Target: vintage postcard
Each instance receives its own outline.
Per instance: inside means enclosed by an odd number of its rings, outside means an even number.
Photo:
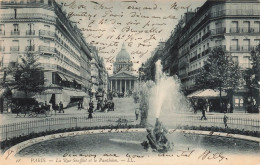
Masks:
[[[0,141],[1,147],[0,164],[35,165],[57,165],[111,164],[115,165],[130,164],[230,165],[260,165],[260,0],[255,0],[0,0]]]

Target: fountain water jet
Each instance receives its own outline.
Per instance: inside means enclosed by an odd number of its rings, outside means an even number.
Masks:
[[[155,123],[154,128],[147,128],[148,135],[147,136],[148,141],[144,141],[142,144],[144,147],[146,149],[150,147],[154,150],[158,152],[166,152],[172,149],[172,143],[168,141],[166,135],[168,131],[163,125],[161,121],[167,121],[170,125],[169,121],[172,121],[172,118],[169,118],[169,116],[179,111],[186,111],[190,108],[184,103],[187,102],[180,89],[180,84],[179,80],[176,76],[174,77],[169,77],[165,75],[162,71],[161,61],[159,60],[156,64],[155,85],[149,89],[149,112],[147,120],[148,125],[154,125],[149,123]],[[168,117],[168,119],[166,118],[164,117]]]

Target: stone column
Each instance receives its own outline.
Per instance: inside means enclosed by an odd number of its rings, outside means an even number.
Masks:
[[[115,85],[115,92],[117,92],[117,78],[115,81],[116,84]]]
[[[132,89],[131,82],[133,80],[130,80],[129,83],[129,90],[131,90]]]
[[[125,80],[125,94],[127,90],[126,89],[127,89],[126,86],[126,78]]]
[[[120,80],[120,94],[122,91],[122,80]]]

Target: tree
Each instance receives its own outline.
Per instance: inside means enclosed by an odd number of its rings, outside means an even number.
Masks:
[[[252,67],[252,69],[251,70],[254,77],[253,80],[253,84],[257,86],[258,86],[258,84],[260,80],[260,43],[255,49],[251,51]]]
[[[27,97],[29,92],[34,93],[40,93],[44,91],[45,90],[44,85],[44,80],[45,82],[43,68],[40,67],[40,63],[37,62],[39,58],[37,55],[30,53],[26,53],[25,55],[21,56],[21,62],[17,63],[17,64],[14,68],[10,68],[12,76],[15,81],[12,83],[12,88],[25,93],[25,97]]]
[[[222,47],[217,47],[212,50],[207,59],[205,62],[204,66],[199,72],[195,79],[196,85],[198,88],[205,89],[214,89],[212,90],[218,89],[220,92],[220,107],[221,109],[222,97],[222,90],[224,90],[228,91],[232,93],[234,89],[238,87],[240,82],[241,77],[241,73],[238,65],[234,63],[230,54],[225,52]]]
[[[259,102],[259,92],[255,93],[253,92],[259,91],[255,89],[258,88],[259,88],[260,74],[260,43],[255,49],[251,51],[252,68],[249,68],[249,69],[245,71],[245,76],[244,76],[246,87],[247,87],[249,91],[248,93],[248,97],[250,101],[248,103],[249,107],[248,112],[259,112],[258,108]],[[253,99],[256,99],[256,105],[254,105],[255,107],[253,108]]]

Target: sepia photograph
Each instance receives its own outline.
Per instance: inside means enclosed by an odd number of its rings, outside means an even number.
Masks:
[[[260,165],[260,0],[0,0],[0,165],[107,165],[159,165]]]

